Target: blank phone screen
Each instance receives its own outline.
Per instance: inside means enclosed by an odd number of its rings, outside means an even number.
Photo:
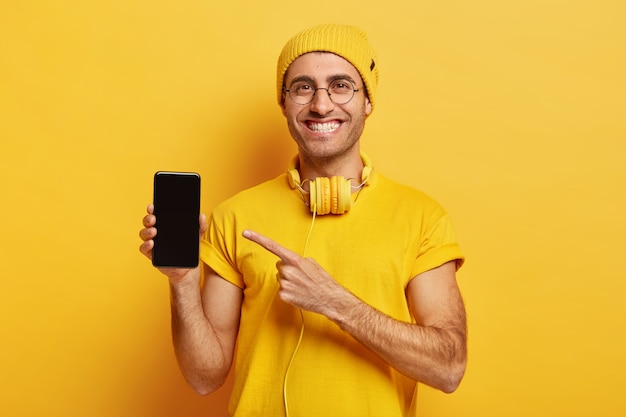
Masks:
[[[156,224],[157,234],[154,239],[154,244],[152,262],[154,266],[165,267],[195,268],[198,264],[199,244],[200,176],[195,173],[171,172],[157,172],[154,177],[154,213],[156,217]]]

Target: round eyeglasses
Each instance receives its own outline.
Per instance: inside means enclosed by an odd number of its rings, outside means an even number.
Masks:
[[[327,88],[320,87],[316,87],[309,81],[297,81],[292,84],[289,89],[284,90],[289,96],[294,103],[301,105],[305,105],[312,102],[317,91],[320,90],[325,90],[333,103],[340,105],[348,103],[360,89],[355,89],[353,84],[349,81],[344,79],[339,79],[331,82]]]

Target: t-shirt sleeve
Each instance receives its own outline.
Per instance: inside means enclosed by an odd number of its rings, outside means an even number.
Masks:
[[[210,217],[209,222],[209,228],[201,240],[200,249],[200,259],[220,276],[224,279],[241,288],[245,287],[244,279],[236,263],[236,233],[233,221],[226,216],[220,211],[216,209]]]
[[[458,243],[451,220],[448,214],[440,208],[437,208],[429,218],[424,220],[424,226],[421,240],[418,245],[418,251],[412,271],[412,277],[442,265],[450,261],[456,261],[456,266],[457,270],[463,265],[465,258]]]

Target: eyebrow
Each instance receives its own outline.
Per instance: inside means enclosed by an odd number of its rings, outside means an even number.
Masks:
[[[326,78],[326,82],[329,84],[337,80],[345,80],[350,81],[353,85],[357,85],[355,81],[350,75],[346,74],[335,74]],[[290,86],[297,82],[307,82],[312,84],[316,84],[313,78],[307,75],[302,75],[296,77],[291,81]]]

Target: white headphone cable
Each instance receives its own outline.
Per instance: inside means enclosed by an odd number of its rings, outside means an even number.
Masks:
[[[301,319],[301,326],[298,340],[291,357],[285,372],[285,376],[283,382],[283,399],[286,417],[289,417],[289,411],[287,395],[287,385],[289,373],[290,370],[300,346],[303,338],[304,328],[304,317],[302,309],[298,309]],[[312,219],[310,227],[307,236],[303,252],[303,257],[306,257],[307,250],[309,241],[311,236],[315,221],[317,211],[316,209],[316,205],[314,205]]]

